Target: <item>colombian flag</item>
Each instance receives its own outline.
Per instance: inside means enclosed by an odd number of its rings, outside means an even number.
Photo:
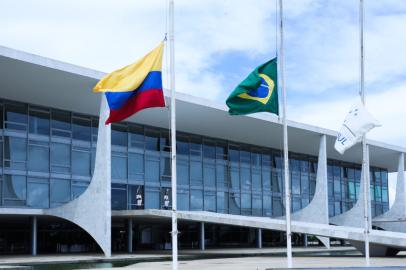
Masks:
[[[165,103],[162,84],[162,59],[164,47],[164,41],[161,44],[141,59],[134,63],[108,74],[97,83],[93,90],[95,92],[104,92],[106,96],[110,110],[110,115],[106,122],[106,125],[110,123],[124,120],[142,109],[154,107],[165,107]]]

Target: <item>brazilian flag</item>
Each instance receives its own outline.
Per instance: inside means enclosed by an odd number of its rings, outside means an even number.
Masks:
[[[278,109],[277,64],[277,59],[275,58],[259,66],[247,76],[248,77],[239,84],[230,95],[226,101],[226,103],[229,108],[229,115],[244,115],[259,112],[270,112],[278,115],[279,111]]]

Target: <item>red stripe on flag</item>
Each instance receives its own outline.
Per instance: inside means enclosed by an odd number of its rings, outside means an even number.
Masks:
[[[110,114],[108,119],[106,120],[105,125],[109,124],[113,122],[118,122],[123,120],[129,117],[139,111],[143,109],[154,107],[165,107],[165,102],[162,89],[152,89],[143,91],[135,95],[126,102],[125,105],[118,110],[110,110]]]

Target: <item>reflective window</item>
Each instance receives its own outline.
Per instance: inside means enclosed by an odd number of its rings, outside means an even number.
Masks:
[[[133,153],[129,153],[128,156],[129,179],[143,179],[144,171],[144,156],[143,154]]]
[[[117,153],[113,153],[112,155],[111,166],[111,170],[112,178],[115,179],[127,179],[127,158],[124,156],[118,155]]]
[[[30,142],[28,150],[28,170],[31,171],[49,172],[49,147],[48,142],[46,143],[42,142],[30,141]]]
[[[216,210],[216,194],[213,190],[213,192],[205,191],[204,194],[204,210],[207,211],[215,212]]]
[[[177,197],[177,206],[179,210],[189,210],[189,191],[187,190],[179,190],[178,188]]]
[[[8,136],[4,137],[4,153],[5,167],[9,167],[15,169],[19,169],[24,170],[26,169],[27,149],[27,140],[22,138],[13,137],[9,137]]]
[[[72,199],[74,199],[78,197],[82,194],[84,193],[87,188],[89,184],[89,182],[83,181],[72,181]]]
[[[58,143],[51,143],[51,172],[62,173],[70,173],[71,155],[71,150],[70,145],[66,144]]]
[[[214,145],[204,144],[203,147],[203,155],[205,159],[214,160],[215,158],[215,147]]]
[[[252,199],[252,215],[257,216],[262,216],[263,211],[262,210],[262,196],[259,194],[253,194]],[[268,204],[268,201],[267,202]]]
[[[229,199],[228,196],[228,192],[220,191],[218,191],[217,194],[217,212],[222,213],[228,213],[228,203]]]
[[[189,155],[189,144],[187,139],[181,137],[177,139],[177,145],[176,143],[177,150],[176,148],[177,154],[182,155]]]
[[[235,192],[230,192],[229,197],[229,213],[232,214],[240,214],[241,206],[240,198],[240,194]]]
[[[202,163],[198,161],[192,161],[191,159],[190,164],[191,180],[191,184],[194,185],[202,185]]]
[[[130,147],[134,148],[143,149],[145,145],[144,130],[142,126],[138,126],[132,125],[129,127],[130,137]]]
[[[262,198],[263,198],[263,215],[266,216],[272,216],[272,210],[273,212],[272,205],[272,198],[271,194],[264,194]],[[254,199],[253,204],[255,203],[255,197]]]
[[[145,209],[161,209],[160,200],[160,193],[158,188],[154,188],[146,187],[145,196]]]
[[[239,170],[234,168],[230,168],[230,174],[231,182],[230,180],[231,185],[230,188],[235,189],[240,189],[240,185]]]
[[[182,160],[178,159],[177,162],[177,183],[180,185],[189,185],[189,165],[187,161]]]
[[[5,201],[8,200],[25,201],[26,197],[26,178],[25,176],[15,175],[4,175],[4,184],[3,193]]]
[[[146,130],[145,133],[145,146],[146,150],[155,151],[159,151],[160,147],[159,143],[160,133],[156,131],[148,130]]]
[[[128,143],[128,138],[127,127],[123,125],[118,124],[114,124],[112,125],[111,134],[111,139],[112,145],[127,147]]]
[[[191,190],[191,210],[203,210],[203,191],[201,190]]]
[[[291,174],[291,190],[292,194],[300,194],[301,187],[300,186],[300,174],[295,172]]]
[[[159,160],[150,159],[148,156],[145,162],[145,176],[146,182],[158,182],[159,180]]]
[[[245,167],[241,167],[241,171],[240,169],[241,175],[240,174],[241,184],[241,188],[244,190],[250,190],[251,188],[251,174],[250,169]]]
[[[207,187],[215,187],[216,180],[215,169],[214,165],[211,165],[208,164],[204,165],[204,173],[203,171],[204,179],[204,186]]]
[[[38,178],[28,178],[27,189],[27,206],[39,208],[49,208],[49,204],[50,200],[49,195],[49,186],[48,179]]]
[[[251,206],[252,208],[251,194],[249,193],[242,193],[241,196],[241,210],[243,215],[251,215]]]
[[[279,197],[274,197],[272,201],[272,212],[274,217],[284,216],[284,207],[282,203],[282,199]]]
[[[171,189],[169,188],[161,188],[161,196],[160,200],[161,204],[161,208],[165,210],[172,209],[172,196]]]
[[[91,142],[91,122],[90,118],[84,117],[74,117],[72,120],[72,135],[73,139],[78,140],[87,141]]]
[[[171,161],[170,157],[161,157],[161,168],[160,166],[161,172],[161,176],[171,177]]]
[[[50,179],[50,197],[51,205],[52,207],[52,203],[65,203],[71,200],[71,183],[69,179]]]
[[[30,108],[29,117],[29,132],[34,134],[49,135],[50,131],[50,115],[48,111],[47,110],[38,108],[38,109],[32,107]]]
[[[216,168],[216,173],[217,187],[228,187],[228,183],[227,178],[228,180],[227,173],[227,172],[225,164],[217,163]]]
[[[67,137],[71,137],[71,114],[68,112],[57,110],[52,110],[51,113],[51,123],[52,135],[54,136]]]
[[[112,210],[122,210],[127,209],[127,194],[126,187],[125,185],[117,184],[112,184],[111,197],[111,206]]]
[[[5,124],[5,128],[15,130],[27,131],[27,106],[23,104],[15,103],[6,103],[4,107],[5,107],[5,112],[4,116]]]
[[[253,171],[252,174],[252,188],[258,190],[262,189],[261,188],[261,175],[259,171]],[[269,183],[269,178],[268,180],[268,185]]]
[[[91,155],[90,152],[84,150],[74,149],[72,151],[72,174],[76,175],[89,176],[90,176]]]

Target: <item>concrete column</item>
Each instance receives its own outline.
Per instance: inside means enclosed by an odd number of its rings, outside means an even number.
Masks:
[[[32,256],[36,256],[37,254],[37,218],[38,217],[34,216],[32,218],[32,240],[31,238],[32,245],[31,249],[32,253]]]
[[[303,235],[304,239],[304,246],[307,247],[308,247],[308,239],[307,234],[305,234]]]
[[[200,237],[199,242],[200,246],[200,250],[204,251],[205,249],[205,224],[206,223],[202,222],[200,224]]]
[[[257,231],[257,238],[256,236],[257,244],[257,248],[262,248],[262,229],[258,228]]]
[[[128,249],[128,253],[132,253],[133,251],[133,221],[130,217],[128,220],[127,233]]]

